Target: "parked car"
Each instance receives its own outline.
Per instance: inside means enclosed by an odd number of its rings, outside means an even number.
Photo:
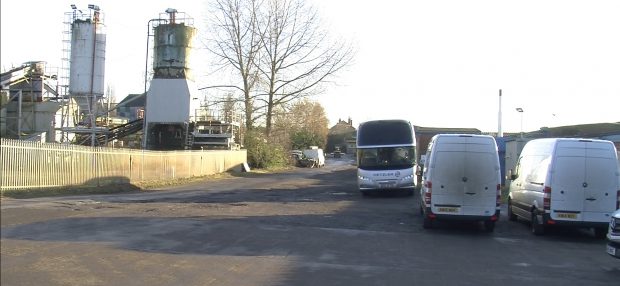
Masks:
[[[433,137],[429,144],[422,176],[423,184],[420,193],[421,212],[423,216],[423,228],[430,228],[435,220],[471,220],[484,222],[485,229],[490,232],[494,230],[495,224],[499,218],[501,197],[500,164],[495,140],[492,136],[480,135],[439,134]]]
[[[333,157],[336,158],[340,158],[342,157],[342,153],[338,150],[337,150],[333,152]]]
[[[612,256],[620,259],[620,208],[613,213],[609,226],[607,237],[608,242],[606,249],[607,253]]]
[[[616,149],[612,142],[604,140],[565,138],[539,139],[530,141],[525,145],[518,159],[515,172],[509,175],[511,179],[507,210],[509,219],[515,221],[519,218],[530,221],[532,233],[542,235],[547,227],[557,225],[593,228],[597,237],[605,237],[612,213],[619,208],[620,179]]]
[[[290,154],[292,158],[292,159],[297,160],[298,160],[302,159],[303,155],[302,151],[300,150],[292,150],[291,152],[290,150]]]

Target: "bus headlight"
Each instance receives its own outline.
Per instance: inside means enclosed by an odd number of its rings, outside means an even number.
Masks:
[[[409,175],[407,176],[406,176],[402,178],[401,177],[401,181],[410,181],[410,180],[412,181],[414,177],[412,176],[414,175]]]
[[[402,187],[414,187],[415,185],[414,175],[408,175],[403,177],[402,177],[399,182],[399,186]]]
[[[372,181],[371,180],[371,179],[367,177],[358,175],[358,180],[368,182]]]

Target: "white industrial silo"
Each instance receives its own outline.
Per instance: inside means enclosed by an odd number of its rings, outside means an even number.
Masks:
[[[153,25],[153,40],[154,44],[153,51],[153,78],[146,96],[144,135],[144,148],[148,149],[165,150],[183,149],[187,147],[188,133],[188,125],[190,121],[191,111],[196,109],[200,102],[196,100],[198,92],[191,74],[190,63],[190,56],[196,31],[193,25],[193,19],[188,17],[183,13],[179,13],[174,9],[167,9]]]
[[[95,121],[97,114],[97,106],[104,94],[105,52],[106,40],[106,36],[104,32],[104,24],[102,15],[98,6],[94,5],[89,5],[88,13],[84,13],[74,7],[72,14],[71,31],[70,61],[69,92],[70,96],[77,102],[82,123],[88,125],[92,125]]]

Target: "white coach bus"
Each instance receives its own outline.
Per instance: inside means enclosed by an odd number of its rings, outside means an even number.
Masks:
[[[404,190],[408,195],[412,195],[416,186],[416,173],[417,168],[415,155],[416,143],[414,129],[410,122],[405,120],[374,120],[361,123],[357,131],[357,174],[358,188],[363,195],[367,195],[371,192],[380,192],[394,190]]]

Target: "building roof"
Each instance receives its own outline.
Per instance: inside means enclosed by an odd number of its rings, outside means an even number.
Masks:
[[[349,121],[345,121],[341,120],[329,129],[329,130],[328,134],[332,135],[343,134],[355,134],[357,129],[352,126],[352,122],[349,118]]]
[[[481,130],[474,128],[446,128],[430,127],[414,126],[414,131],[415,129],[416,134],[481,134]]]
[[[543,127],[539,130],[526,133],[524,135],[531,138],[548,137],[572,137],[595,138],[614,135],[620,135],[620,122],[616,122],[614,123],[604,123],[586,124],[565,126],[553,127],[551,128]]]
[[[146,98],[143,92],[140,94],[130,94],[126,97],[120,102],[118,103],[118,107],[144,107],[145,105],[145,100]]]

